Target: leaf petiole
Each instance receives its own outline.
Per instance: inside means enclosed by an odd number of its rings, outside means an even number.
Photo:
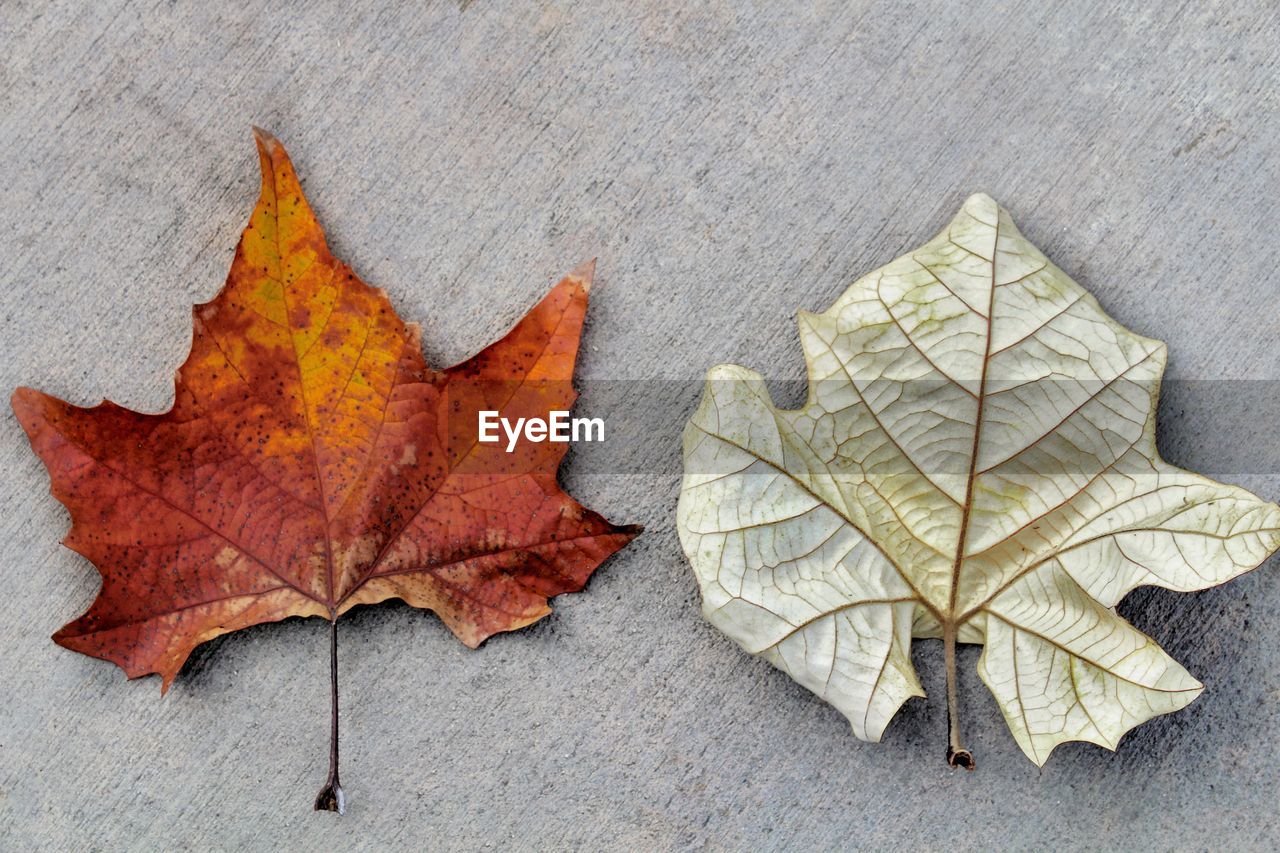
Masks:
[[[331,680],[331,741],[329,774],[325,785],[318,794],[315,801],[314,810],[336,811],[341,815],[345,813],[345,794],[339,782],[339,723],[336,613],[331,617],[330,646]]]
[[[949,623],[944,629],[944,660],[945,664],[949,739],[946,755],[947,764],[952,768],[961,767],[971,771],[976,768],[972,753],[962,746],[960,733],[956,657],[956,628]]]

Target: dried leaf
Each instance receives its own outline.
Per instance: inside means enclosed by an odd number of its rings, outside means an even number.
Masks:
[[[1165,463],[1157,453],[1153,428],[1166,347],[1114,323],[1091,297],[1032,246],[991,198],[977,194],[936,239],[859,280],[825,313],[799,315],[810,386],[807,402],[795,412],[776,409],[759,374],[731,364],[711,369],[701,405],[684,432],[685,474],[677,519],[682,542],[702,589],[706,617],[748,651],[762,656],[844,712],[860,739],[877,741],[904,700],[923,695],[909,656],[912,638],[942,638],[947,669],[950,764],[972,768],[972,756],[961,744],[955,668],[956,643],[983,643],[978,674],[992,690],[1021,749],[1039,766],[1063,741],[1089,741],[1113,749],[1129,728],[1190,703],[1203,687],[1151,640],[1116,614],[1115,604],[1142,584],[1186,591],[1208,588],[1255,568],[1280,546],[1280,506]]]
[[[567,410],[576,396],[571,381],[595,263],[585,264],[566,277],[503,338],[463,364],[439,372],[424,363],[417,327],[400,321],[383,291],[369,287],[331,253],[282,145],[266,133],[256,132],[263,177],[260,199],[239,244],[226,285],[213,301],[195,307],[192,351],[177,375],[174,406],[162,415],[140,414],[107,402],[86,410],[27,388],[14,393],[13,408],[49,471],[54,495],[68,507],[74,524],[64,543],[94,562],[103,576],[103,589],[88,611],[54,635],[59,645],[119,664],[131,678],[157,672],[166,691],[194,647],[218,635],[291,616],[318,616],[335,621],[352,607],[396,598],[436,612],[461,641],[474,648],[494,633],[521,628],[549,614],[548,597],[581,589],[596,566],[636,535],[638,528],[616,526],[574,501],[555,481],[566,444],[521,442],[515,450],[477,442],[477,411],[499,408],[506,417],[547,417],[551,410]],[[334,767],[317,807],[339,808],[334,692]]]

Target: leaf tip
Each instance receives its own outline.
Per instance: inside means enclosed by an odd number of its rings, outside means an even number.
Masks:
[[[262,152],[269,158],[281,147],[279,140],[267,131],[255,125],[251,125],[251,129],[257,145]]]
[[[705,378],[705,387],[714,393],[728,395],[744,386],[751,391],[763,399],[768,397],[761,374],[744,366],[731,363],[722,363],[712,366],[707,372]]]
[[[14,390],[10,398],[11,408],[20,419],[24,413],[33,409],[40,393],[34,389],[24,386],[20,386]]]
[[[990,196],[982,191],[970,195],[961,207],[963,211],[979,221],[986,222],[994,222],[1000,208],[997,202]]]
[[[582,263],[569,273],[568,277],[579,281],[582,289],[584,293],[589,293],[592,286],[597,262],[597,258],[593,258]]]

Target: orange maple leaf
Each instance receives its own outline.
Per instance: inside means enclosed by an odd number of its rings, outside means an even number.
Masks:
[[[477,441],[477,412],[500,409],[504,417],[541,417],[569,408],[576,396],[571,380],[595,262],[571,272],[503,338],[458,366],[438,371],[425,364],[417,327],[398,318],[384,291],[370,287],[331,254],[283,146],[255,128],[262,169],[262,194],[241,239],[225,286],[211,302],[195,307],[192,351],[177,374],[174,406],[163,414],[140,414],[108,402],[85,409],[23,387],[11,401],[74,524],[64,543],[96,564],[104,583],[89,611],[53,635],[58,645],[118,664],[130,678],[159,673],[166,691],[195,646],[219,635],[295,615],[330,619],[334,681],[330,778],[316,808],[342,808],[337,772],[336,620],[354,606],[396,598],[435,612],[464,643],[474,648],[494,633],[521,628],[549,614],[548,597],[581,589],[594,570],[640,531],[616,525],[578,504],[555,480],[566,444],[522,441],[513,449]]]

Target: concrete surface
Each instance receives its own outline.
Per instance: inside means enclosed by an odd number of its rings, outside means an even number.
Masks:
[[[1114,755],[1092,746],[1065,746],[1040,773],[1021,755],[964,653],[966,729],[980,766],[971,776],[946,769],[939,644],[917,643],[916,661],[932,699],[908,704],[879,746],[857,743],[839,714],[705,625],[673,526],[681,429],[709,364],[737,360],[785,381],[804,378],[793,313],[826,307],[851,279],[930,237],[970,192],[986,190],[1009,208],[1025,232],[1128,326],[1171,343],[1173,384],[1161,412],[1165,455],[1279,498],[1274,381],[1280,378],[1280,300],[1274,246],[1280,223],[1280,13],[1272,2],[1014,4],[788,3],[231,3],[7,0],[0,8],[0,289],[3,387],[28,383],[82,404],[107,396],[139,410],[163,410],[189,339],[189,306],[218,289],[258,186],[249,123],[271,128],[288,145],[336,251],[424,329],[429,357],[440,365],[463,358],[504,329],[559,275],[591,255],[601,258],[580,374],[590,413],[592,381],[628,380],[651,428],[631,431],[612,465],[572,456],[562,479],[586,504],[649,531],[539,625],[468,652],[433,617],[393,604],[359,610],[342,623],[345,818],[309,811],[327,754],[326,632],[319,620],[262,626],[208,644],[162,700],[156,679],[128,684],[114,666],[61,650],[47,638],[91,600],[99,581],[91,565],[57,544],[68,524],[12,415],[0,419],[0,582],[0,848],[20,849],[414,849],[1251,848],[1275,844],[1280,756],[1280,564],[1203,595],[1137,593],[1121,608],[1209,687],[1190,709],[1140,727]],[[635,418],[627,397],[608,417]]]

